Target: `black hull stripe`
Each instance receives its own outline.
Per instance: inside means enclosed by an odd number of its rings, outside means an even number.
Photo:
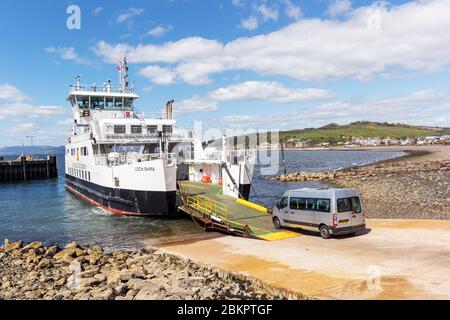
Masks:
[[[159,191],[142,191],[119,189],[110,188],[102,186],[67,175],[66,176],[66,185],[71,189],[83,196],[88,198],[103,207],[138,215],[165,216],[173,216],[177,214],[176,195],[176,191],[161,192]]]

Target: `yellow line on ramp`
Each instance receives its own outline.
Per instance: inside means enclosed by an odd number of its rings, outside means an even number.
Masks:
[[[289,231],[278,231],[280,232],[276,232],[263,235],[258,235],[255,237],[265,240],[270,241],[274,241],[286,239],[296,237],[302,235],[300,234],[295,232]]]

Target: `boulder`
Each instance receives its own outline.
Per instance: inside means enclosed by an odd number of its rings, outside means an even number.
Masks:
[[[22,248],[23,242],[19,240],[20,241],[12,242],[7,239],[5,239],[3,248],[5,252],[8,252]]]
[[[56,260],[62,260],[63,258],[72,257],[76,254],[76,249],[74,248],[65,248],[65,249],[55,254],[53,257]]]
[[[35,241],[37,242],[32,242],[28,244],[25,246],[24,246],[23,250],[28,250],[32,249],[35,250],[39,249],[43,247],[43,243],[41,242]]]

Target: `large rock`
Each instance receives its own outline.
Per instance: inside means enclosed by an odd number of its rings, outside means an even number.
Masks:
[[[68,257],[74,257],[76,253],[76,249],[74,248],[67,248],[55,254],[53,257],[56,260],[61,260]]]
[[[20,241],[12,242],[7,239],[5,239],[3,248],[5,252],[8,252],[22,248],[23,242],[19,240]]]
[[[39,249],[43,247],[43,243],[41,242],[35,241],[37,242],[32,242],[28,244],[25,246],[24,246],[23,250],[28,250],[32,249],[35,250]]]
[[[163,298],[162,294],[159,292],[155,291],[155,287],[153,286],[146,286],[138,292],[134,298],[134,300],[159,300]]]

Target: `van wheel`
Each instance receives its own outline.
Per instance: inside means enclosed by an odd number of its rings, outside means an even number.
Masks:
[[[273,222],[275,229],[280,230],[282,228],[279,218],[275,217],[274,219],[273,217]]]
[[[325,225],[321,225],[319,229],[321,237],[324,239],[330,239],[331,237],[330,231],[329,230],[327,226]]]

